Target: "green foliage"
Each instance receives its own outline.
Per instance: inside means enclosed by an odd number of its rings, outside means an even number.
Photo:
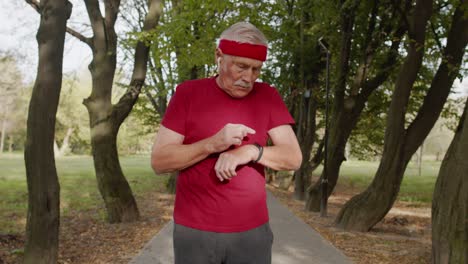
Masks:
[[[223,30],[235,22],[244,20],[252,22],[264,32],[269,40],[269,57],[262,70],[261,80],[275,85],[281,93],[296,119],[304,93],[312,82],[318,83],[312,94],[318,105],[317,118],[318,126],[315,134],[321,134],[324,124],[324,102],[325,66],[324,55],[317,46],[318,37],[324,36],[329,44],[332,56],[331,71],[331,88],[336,87],[341,45],[341,12],[345,11],[354,16],[355,21],[349,66],[350,72],[346,78],[346,96],[350,96],[355,76],[364,57],[370,51],[363,48],[369,39],[380,44],[372,47],[374,53],[367,68],[368,78],[374,77],[383,63],[400,15],[407,10],[403,6],[395,7],[396,1],[385,0],[376,5],[374,1],[346,1],[342,6],[339,2],[322,0],[314,1],[220,1],[180,0],[164,1],[162,16],[157,27],[147,33],[140,33],[147,6],[146,0],[127,0],[125,8],[121,8],[121,15],[127,23],[125,30],[131,32],[119,35],[126,59],[133,62],[133,52],[138,39],[148,43],[152,42],[148,75],[144,89],[132,112],[130,119],[125,122],[119,135],[119,149],[123,154],[149,149],[152,135],[157,128],[169,100],[177,84],[187,79],[211,76],[216,73],[214,54],[217,39]],[[386,114],[398,69],[386,69],[392,73],[389,79],[369,100],[349,143],[352,156],[364,159],[375,157],[381,153],[385,126]],[[408,106],[407,125],[413,119],[421,104],[442,55],[439,45],[444,43],[454,6],[458,4],[459,0],[439,1],[435,1],[435,10],[426,40],[426,55],[424,59],[424,70],[420,72]],[[65,101],[65,95],[72,99],[77,88],[67,90],[68,83],[64,81],[63,108],[70,109],[67,113],[59,109],[57,128],[57,139],[60,143],[70,122],[66,119],[73,120],[79,132],[75,131],[70,143],[72,153],[89,153],[89,133],[85,122],[75,122],[88,114],[79,114],[78,120],[71,115],[85,108],[81,104],[82,96],[74,103]],[[369,35],[371,14],[375,8],[377,13],[374,33]],[[398,63],[407,55],[403,45],[399,50]],[[449,107],[443,114],[455,117],[455,111]],[[407,44],[410,40],[404,35],[403,40]],[[356,4],[356,13],[350,13]],[[124,67],[124,75],[129,73]]]
[[[332,54],[331,75],[331,86],[336,85],[338,71],[334,70],[340,62],[339,57],[341,47],[340,16],[340,12],[347,12],[352,15],[353,6],[357,5],[352,45],[352,52],[349,62],[350,72],[347,77],[347,95],[351,95],[351,90],[358,67],[369,50],[365,49],[366,42],[373,41],[374,53],[367,69],[368,78],[375,76],[383,63],[392,40],[392,35],[398,25],[398,19],[405,6],[395,8],[393,1],[384,1],[377,5],[371,1],[348,1],[342,6],[332,1],[228,1],[175,1],[165,1],[163,15],[157,28],[147,34],[132,34],[133,46],[137,39],[153,40],[151,50],[152,66],[145,91],[147,96],[141,96],[134,110],[135,117],[140,119],[146,132],[151,132],[160,121],[166,105],[176,85],[184,80],[209,76],[215,73],[214,57],[215,41],[224,29],[236,21],[246,20],[252,22],[265,32],[269,40],[269,59],[263,67],[261,80],[274,84],[282,94],[296,119],[298,114],[296,106],[300,101],[308,83],[317,82],[321,84],[312,93],[318,104],[318,129],[323,128],[324,92],[324,57],[317,45],[317,39],[322,36],[326,36]],[[363,159],[379,156],[382,150],[386,116],[398,68],[393,68],[388,81],[371,96],[357,126],[350,139],[351,155]],[[425,57],[424,67],[413,90],[407,113],[407,125],[413,120],[423,100],[441,55],[440,44],[446,36],[452,10],[457,1],[446,2],[442,1],[435,4],[438,11],[432,18],[426,45],[426,49],[429,55]],[[371,29],[371,15],[374,9],[377,15],[373,33],[368,35]],[[406,55],[404,50],[400,50],[399,62]],[[404,37],[406,43],[411,40]],[[449,109],[448,114],[454,112]]]
[[[124,42],[126,49],[132,49],[138,39],[152,40],[150,51],[150,69],[144,90],[145,96],[141,96],[135,107],[134,112],[144,125],[156,124],[164,113],[167,103],[177,84],[189,79],[213,76],[216,72],[216,66],[214,62],[214,55],[217,39],[226,28],[238,21],[249,21],[254,24],[265,33],[267,37],[273,41],[278,39],[276,24],[265,18],[270,17],[277,22],[281,15],[283,2],[278,3],[267,1],[260,2],[251,0],[245,1],[226,1],[175,0],[164,2],[163,13],[157,27],[147,34],[135,33],[129,34]],[[141,26],[141,19],[132,21],[132,27],[139,31],[138,23]],[[271,72],[267,65],[265,72]],[[133,0],[138,4],[142,0]]]
[[[234,3],[225,1],[212,1],[178,1],[166,2],[163,11],[163,15],[158,26],[152,33],[153,46],[151,50],[151,55],[155,62],[155,67],[159,67],[163,68],[166,78],[160,81],[170,81],[165,85],[169,85],[169,89],[173,88],[176,84],[188,79],[208,76],[213,70],[215,43],[214,41],[229,21],[228,15],[234,7]],[[193,69],[197,72],[195,76],[191,76]],[[172,71],[173,67],[177,71]]]
[[[441,117],[444,122],[444,126],[450,130],[455,131],[458,125],[459,120],[462,115],[464,104],[465,106],[466,98],[461,97],[453,98],[449,97],[441,114]]]
[[[28,108],[32,90],[30,86],[25,86],[27,87],[22,87],[14,100],[14,105],[13,112],[9,116],[10,126],[9,126],[6,134],[5,147],[4,151],[22,151],[24,148],[24,144],[26,137],[26,128],[27,116]]]
[[[127,117],[126,121],[121,125],[118,136],[118,141],[117,139],[119,153],[125,155],[143,153],[150,153],[152,146],[154,137],[154,133],[156,129],[155,123],[148,124],[136,117],[136,113],[131,113],[129,117]]]
[[[62,86],[56,119],[56,130],[55,139],[59,147],[62,147],[62,145],[69,129],[71,129],[72,133],[69,139],[69,145],[63,154],[67,154],[71,153],[76,154],[86,154],[90,153],[90,138],[89,117],[86,108],[82,103],[84,98],[88,96],[90,92],[90,88],[87,78],[73,74],[71,75],[65,75],[62,82]]]
[[[150,100],[146,94],[142,94],[139,98],[137,102],[134,106],[132,110],[131,115],[141,123],[140,129],[139,129],[142,134],[147,134],[154,133],[156,129],[157,124],[161,123],[161,116],[152,104]],[[144,89],[151,89],[151,87],[147,87]]]
[[[0,149],[0,153],[4,151],[14,151],[23,149],[26,132],[25,126],[29,99],[31,93],[30,89],[23,84],[22,75],[17,65],[15,57],[9,54],[0,53],[0,136],[4,138],[2,149]]]
[[[455,6],[458,5],[459,1],[438,1],[434,6],[435,9],[434,14],[431,18],[431,25],[427,29],[424,60],[411,93],[406,111],[406,128],[415,119],[426,95],[439,64],[443,60],[442,53]],[[396,81],[396,74],[399,69],[395,69],[388,81],[383,85],[370,97],[365,110],[360,117],[360,120],[349,141],[351,148],[351,155],[360,159],[370,159],[380,155],[382,151],[384,132],[386,125],[386,112],[388,109],[393,87]],[[353,50],[362,56],[363,50],[359,49],[362,44],[366,30],[366,16],[362,17],[362,13],[368,12],[369,6],[373,3],[369,1],[361,4],[359,11],[356,17],[356,24],[355,33],[353,36]],[[450,99],[443,110],[442,116],[447,125],[453,128],[458,117],[459,107],[457,102]],[[384,10],[381,20],[390,25],[396,22],[396,15],[389,16],[391,5],[380,5],[379,8]],[[381,62],[382,58],[382,53],[378,52],[374,60],[376,62],[369,67],[369,71],[373,72]],[[400,60],[406,56],[405,50],[400,50]],[[357,64],[351,63],[351,71],[355,72]],[[406,46],[411,40],[405,37]],[[363,32],[363,34],[356,34],[356,32]],[[386,39],[386,44],[389,40],[390,39]],[[348,83],[352,83],[351,79]]]
[[[433,15],[430,20],[430,25],[427,30],[426,36],[424,61],[420,71],[419,71],[417,80],[413,88],[408,106],[406,122],[408,126],[413,121],[417,112],[421,106],[437,70],[441,62],[446,61],[447,58],[444,57],[444,51],[453,15],[455,9],[461,2],[457,0],[435,2]],[[454,120],[458,119],[460,108],[456,99],[449,98],[441,115],[448,122],[448,126],[453,128]],[[465,66],[460,69],[452,69],[458,71],[458,76],[462,79],[468,69]]]
[[[95,179],[92,157],[86,156],[70,156],[57,159],[56,162],[61,190],[61,215],[66,216],[81,211],[91,211],[95,213],[97,219],[105,210],[102,200],[97,188],[96,177]],[[0,156],[0,192],[3,196],[0,200],[0,233],[20,233],[24,231],[24,226],[26,222],[27,204],[28,197],[25,176],[24,160],[22,155],[7,155],[5,154]],[[138,197],[155,190],[161,191],[165,190],[164,184],[166,180],[167,176],[155,176],[150,166],[149,156],[121,156],[120,161],[124,172],[135,195]]]
[[[305,91],[306,82],[317,82],[319,75],[318,73],[325,68],[324,61],[320,62],[323,58],[323,53],[320,52],[317,41],[322,35],[327,35],[325,24],[329,23],[335,18],[327,17],[323,17],[322,15],[329,12],[330,5],[330,1],[280,1],[276,7],[274,13],[270,14],[272,20],[276,25],[271,29],[275,30],[270,34],[270,56],[271,60],[265,65],[262,79],[275,85],[285,97],[290,97],[286,100],[289,104]]]
[[[389,89],[377,89],[370,97],[366,107],[363,111],[356,127],[353,131],[349,140],[350,154],[351,156],[360,160],[374,160],[379,157],[380,157],[383,151],[384,137],[386,122],[386,111],[390,105],[391,95]]]

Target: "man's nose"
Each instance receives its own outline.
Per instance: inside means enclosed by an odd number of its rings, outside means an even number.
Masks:
[[[255,75],[253,69],[249,69],[251,68],[247,69],[243,72],[242,76],[242,80],[246,82],[251,83],[255,81]]]

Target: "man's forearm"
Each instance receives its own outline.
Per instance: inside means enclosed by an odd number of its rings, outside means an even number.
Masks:
[[[157,173],[164,173],[176,171],[189,167],[195,164],[204,159],[214,151],[210,143],[209,139],[205,139],[192,144],[169,144],[158,147],[158,151],[152,153],[151,162],[153,170]]]
[[[151,164],[155,173],[162,173],[180,170],[191,166],[204,159],[209,155],[213,153],[218,153],[224,151],[233,145],[240,145],[244,137],[250,134],[254,134],[256,131],[242,124],[230,124],[228,123],[219,131],[215,135],[191,144],[183,144],[184,136],[163,126],[159,130],[154,144],[151,159]]]
[[[277,145],[271,146],[264,147],[263,154],[261,158],[258,162],[266,167],[270,168],[274,170],[296,170],[300,167],[302,160],[302,153],[296,148],[290,146],[284,145]]]

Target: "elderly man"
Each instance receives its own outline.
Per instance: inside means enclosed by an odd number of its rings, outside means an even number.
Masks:
[[[294,121],[276,89],[265,83],[256,82],[267,55],[267,42],[263,33],[250,23],[242,22],[233,25],[221,34],[216,53],[219,74],[211,78],[187,81],[179,85],[170,102],[155,141],[151,159],[153,169],[157,173],[178,171],[174,217],[175,225],[173,237],[176,264],[202,264],[271,263],[271,251],[273,236],[270,226],[266,201],[265,178],[264,168],[268,167],[275,170],[297,170],[301,164],[302,156],[295,134],[290,126]],[[272,146],[266,146],[268,138],[272,140]]]

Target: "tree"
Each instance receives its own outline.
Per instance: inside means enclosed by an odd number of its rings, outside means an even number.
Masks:
[[[28,190],[28,208],[26,232],[26,241],[24,263],[57,263],[58,253],[58,241],[60,210],[59,184],[54,160],[53,145],[55,129],[55,117],[61,88],[63,56],[66,27],[67,21],[71,14],[72,4],[65,0],[43,0],[37,7],[41,15],[41,22],[36,36],[39,50],[39,62],[37,75],[32,94],[29,109],[27,125],[27,136],[25,154],[26,171]]]
[[[149,48],[147,44],[148,40],[144,37],[138,41],[135,50],[133,74],[128,89],[114,106],[111,102],[112,91],[117,63],[117,35],[115,29],[115,24],[118,16],[120,4],[120,0],[110,0],[104,1],[104,17],[102,16],[101,7],[98,0],[87,0],[85,3],[94,36],[89,38],[69,28],[66,30],[71,34],[89,46],[93,53],[93,58],[89,67],[92,77],[92,91],[90,96],[83,101],[89,113],[91,134],[91,144],[96,175],[99,189],[107,210],[108,221],[112,223],[117,222],[129,222],[139,219],[139,212],[133,194],[120,166],[117,148],[117,135],[121,125],[130,112],[138,97],[145,80]],[[144,24],[143,32],[147,33],[157,25],[161,11],[161,0],[152,0]]]
[[[442,58],[423,102],[414,118],[410,123],[407,119],[406,112],[411,91],[421,67],[424,53],[424,49],[426,26],[432,12],[432,1],[418,0],[410,23],[407,56],[399,72],[387,117],[384,148],[382,159],[373,181],[367,189],[347,202],[340,212],[336,220],[336,225],[343,228],[361,231],[367,231],[382,219],[390,209],[396,199],[407,164],[431,130],[438,118],[449,94],[454,80],[458,73],[468,40],[468,18],[463,15],[467,3],[463,0],[453,5],[452,20],[447,36],[447,45],[443,49]]]
[[[154,124],[159,123],[161,117],[164,113],[167,106],[167,98],[172,89],[168,88],[175,85],[172,80],[171,71],[165,71],[164,73],[161,65],[167,61],[167,57],[163,57],[164,51],[161,51],[161,47],[158,40],[161,34],[160,29],[164,25],[166,17],[169,16],[167,8],[165,4],[157,27],[153,31],[146,34],[145,38],[151,39],[151,44],[148,62],[149,71],[147,71],[147,76],[145,80],[145,85],[142,90],[145,96],[139,98],[132,110],[132,114],[141,121],[144,126],[139,132],[143,134],[154,133]],[[132,59],[134,46],[140,35],[136,32],[140,32],[144,25],[145,16],[148,12],[148,7],[145,0],[130,0],[123,3],[121,15],[125,27],[130,29],[132,32],[121,39],[122,49],[126,60]]]
[[[371,97],[375,92],[391,75],[398,61],[398,51],[402,37],[406,31],[405,19],[410,7],[410,1],[341,1],[341,6],[339,6],[341,35],[338,42],[339,51],[338,51],[336,79],[333,89],[333,105],[331,111],[329,139],[328,140],[327,166],[326,170],[328,178],[327,193],[329,197],[337,182],[341,165],[345,160],[345,148],[353,130],[361,118],[363,112]],[[321,182],[324,176],[323,171],[320,178],[308,191],[308,199],[306,203],[306,210],[319,211],[322,194]]]
[[[468,219],[468,162],[465,161],[468,154],[468,123],[467,119],[468,111],[468,100],[453,139],[442,163],[436,183],[433,195],[432,212],[432,259],[434,264],[459,263],[467,263],[468,259],[468,227],[467,223]]]
[[[311,174],[317,162],[311,161],[311,154],[316,138],[317,123],[316,119],[320,98],[323,93],[320,91],[319,80],[320,73],[324,70],[324,65],[318,44],[314,40],[319,38],[321,32],[313,29],[319,20],[319,12],[313,12],[317,9],[323,10],[324,2],[298,1],[284,1],[278,6],[277,21],[279,25],[271,41],[272,45],[270,52],[275,58],[272,66],[267,66],[265,79],[269,82],[275,84],[286,99],[290,111],[296,121],[295,127],[296,133],[304,159],[299,170],[295,171],[293,176],[295,189],[295,198],[305,200],[306,189],[311,184]]]

